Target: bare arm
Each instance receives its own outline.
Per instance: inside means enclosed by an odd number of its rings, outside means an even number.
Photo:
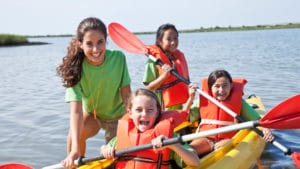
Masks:
[[[189,166],[193,166],[195,167],[200,165],[199,159],[198,155],[194,152],[190,151],[185,148],[180,144],[172,144],[164,147],[171,149],[172,150],[181,157],[185,164]],[[162,148],[162,140],[165,139],[166,139],[166,137],[162,135],[159,136],[152,140],[153,147],[154,149],[158,149]]]
[[[146,87],[148,90],[156,91],[155,90],[160,87],[165,80],[169,75],[171,70],[172,70],[171,66],[167,64],[164,64],[162,67],[163,73],[156,79],[149,83]]]
[[[171,149],[182,158],[182,159],[186,165],[196,167],[200,165],[200,160],[197,154],[196,153],[186,149],[187,148],[185,148],[180,144],[175,144],[167,146],[167,147]]]
[[[192,104],[193,104],[193,101],[195,97],[197,86],[194,84],[190,84],[189,87],[189,97],[185,104],[184,105],[182,109],[184,111],[189,112],[190,109]]]
[[[130,85],[127,85],[121,88],[121,94],[123,102],[123,103],[126,107],[127,104],[127,101],[131,92],[131,88]]]
[[[62,162],[62,163],[65,167],[69,167],[73,165],[74,160],[77,159],[80,155],[80,147],[79,142],[80,128],[82,124],[82,102],[77,101],[74,101],[70,102],[70,124],[69,134],[71,138],[71,144],[70,151],[67,157]]]
[[[82,102],[71,102],[70,105],[70,126],[71,134],[72,144],[71,151],[74,150],[79,150],[79,140],[80,128],[82,124],[83,113],[82,106]]]

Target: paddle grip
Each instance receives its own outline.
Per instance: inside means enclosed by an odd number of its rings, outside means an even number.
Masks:
[[[186,79],[177,73],[177,70],[176,72],[173,68],[170,72],[172,74],[177,77],[177,78],[183,82],[188,85],[191,83],[188,79]],[[160,59],[157,59],[153,61],[155,62],[155,63],[161,66],[165,65],[164,64]],[[149,58],[151,59],[150,56]]]
[[[285,146],[278,142],[274,139],[269,143],[271,143],[276,147],[282,151],[285,155],[291,155],[292,152],[290,148],[285,147]],[[263,132],[256,127],[254,127],[252,128],[254,132],[255,132],[262,137],[264,136]],[[239,121],[241,122],[245,122],[245,120],[240,116],[236,116],[235,118]]]
[[[154,146],[150,143],[151,144],[145,144],[133,147],[129,147],[129,148],[117,150],[115,152],[115,157],[119,157],[123,155],[128,153],[142,151],[148,149],[152,149],[153,147]],[[75,163],[78,166],[84,165],[86,163],[99,160],[105,159],[105,158],[101,153],[100,156],[92,158],[84,158],[82,157],[76,160]],[[167,140],[162,140],[162,146],[170,145],[173,144],[178,143],[182,143],[183,141],[181,136],[178,136],[178,137],[166,139]]]

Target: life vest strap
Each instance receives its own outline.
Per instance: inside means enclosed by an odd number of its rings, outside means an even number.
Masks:
[[[235,122],[223,121],[219,120],[207,119],[201,119],[200,125],[204,124],[215,125],[221,125],[226,126],[236,124]]]
[[[175,85],[180,82],[182,81],[178,79],[175,80],[169,83],[163,85],[158,88],[157,90],[161,91],[169,88]]]
[[[159,161],[154,160],[151,158],[144,157],[138,156],[133,156],[125,155],[127,156],[122,156],[118,158],[118,161],[129,161],[131,160],[140,162],[151,163],[158,163]],[[169,160],[167,161],[162,161],[161,160],[160,165],[170,165],[170,161]]]

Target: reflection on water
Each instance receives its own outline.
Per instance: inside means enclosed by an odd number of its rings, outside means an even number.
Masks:
[[[64,103],[64,89],[55,71],[56,66],[61,62],[70,38],[42,38],[31,40],[50,42],[50,45],[0,48],[0,77],[1,81],[0,90],[1,97],[0,108],[0,163],[17,162],[28,164],[36,168],[58,163],[65,157],[66,138],[69,120],[69,109],[68,104]],[[300,29],[281,30],[226,32],[198,33],[180,34],[180,48],[185,54],[189,63],[191,82],[198,84],[201,78],[207,77],[210,72],[218,68],[226,69],[235,77],[242,77],[248,80],[245,91],[245,96],[256,94],[262,98],[267,110],[269,110],[287,98],[298,93],[300,89],[299,71],[300,63]],[[262,168],[294,168],[290,157],[286,156],[272,145],[268,145],[265,150],[261,159]],[[132,80],[132,90],[142,86],[141,82],[143,76],[144,66],[147,58],[142,55],[129,54],[125,52]],[[284,131],[273,131],[277,136],[279,142],[295,150],[299,151],[300,130]],[[87,157],[97,156],[99,147],[104,143],[102,131],[96,136],[88,141],[87,152]],[[139,37],[147,44],[154,42],[154,35],[140,35]],[[107,47],[119,49],[110,40]]]

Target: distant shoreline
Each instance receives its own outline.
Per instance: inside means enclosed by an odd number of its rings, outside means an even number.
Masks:
[[[300,23],[285,23],[287,24],[282,24],[264,25],[249,26],[245,26],[231,27],[232,26],[225,27],[221,27],[217,26],[208,28],[201,27],[197,29],[193,29],[177,30],[181,33],[185,33],[202,32],[212,32],[231,31],[237,31],[256,30],[260,30],[279,29],[283,29],[300,28]],[[71,37],[75,35],[67,34],[69,35],[45,35],[31,36],[27,36],[31,38],[46,37]],[[153,31],[148,31],[144,32],[132,32],[135,34],[154,34],[157,32]]]
[[[180,33],[184,33],[203,32],[212,32],[233,31],[237,31],[258,30],[262,30],[281,29],[285,29],[300,28],[300,23],[288,23],[284,24],[280,24],[266,25],[246,26],[233,27],[231,26],[225,27],[221,27],[217,26],[208,28],[201,27],[197,29],[193,29],[179,30]],[[28,39],[29,38],[52,37],[70,37],[75,36],[70,34],[58,35],[40,35],[30,36],[16,35],[4,34],[0,34],[0,47],[14,46],[29,45],[41,45],[48,44],[50,43],[40,42],[29,42]],[[134,32],[134,34],[155,34],[155,32],[153,31],[151,31],[146,32]]]
[[[18,43],[11,42],[13,43],[0,44],[0,47],[6,47],[21,46],[25,46],[40,45],[46,45],[51,43],[43,42],[25,42],[21,43],[17,42]]]
[[[265,25],[248,26],[230,27],[232,26],[224,27],[219,27],[219,26],[207,28],[200,27],[199,29],[195,29],[177,30],[181,33],[185,33],[202,32],[212,32],[231,31],[238,31],[257,30],[261,30],[280,29],[285,29],[300,28],[300,23],[289,23],[285,24],[281,24]],[[154,32],[137,32],[134,34],[152,34],[156,32]]]

